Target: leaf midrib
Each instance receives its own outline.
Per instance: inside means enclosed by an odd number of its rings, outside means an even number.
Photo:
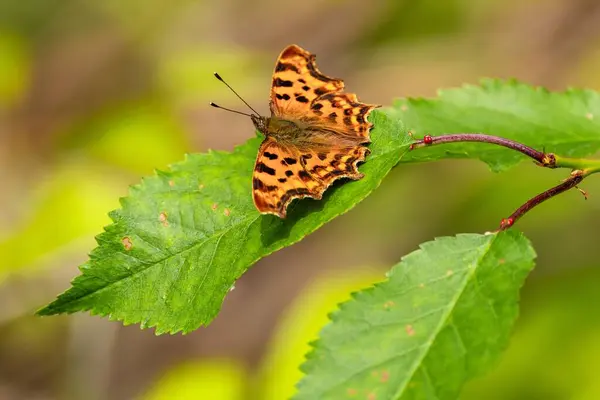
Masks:
[[[436,338],[449,321],[449,318],[460,298],[463,294],[468,284],[472,279],[483,260],[487,255],[493,243],[494,243],[498,235],[495,235],[488,243],[485,250],[482,255],[478,258],[474,268],[466,275],[461,288],[457,292],[447,308],[447,312],[443,316],[437,326],[431,334],[425,344],[429,343],[427,349],[431,349]],[[400,398],[405,392],[408,385],[414,377],[416,372],[421,365],[423,365],[423,361],[429,353],[428,351],[424,351],[421,356],[417,358],[409,370],[410,372],[407,376],[407,378],[404,383],[395,394],[394,398]]]

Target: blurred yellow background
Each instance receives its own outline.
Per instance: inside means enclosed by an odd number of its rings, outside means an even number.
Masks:
[[[108,219],[107,214],[140,178],[183,158],[185,152],[202,152],[209,148],[228,150],[255,134],[250,119],[208,107],[208,100],[243,111],[243,106],[211,73],[216,70],[254,107],[266,114],[271,75],[276,57],[284,46],[295,42],[315,54],[324,74],[344,78],[347,88],[366,102],[389,105],[394,97],[435,96],[437,89],[476,82],[482,77],[511,77],[559,91],[573,85],[600,90],[600,3],[596,0],[310,0],[283,2],[272,0],[183,1],[0,0],[0,399],[283,399],[291,395],[307,345],[326,321],[325,314],[352,291],[384,278],[384,272],[420,243],[444,235],[492,230],[521,203],[565,177],[564,172],[539,169],[528,163],[496,176],[478,161],[454,161],[397,167],[374,194],[350,212],[297,244],[260,261],[236,285],[215,322],[186,336],[154,336],[153,332],[82,314],[47,318],[34,317],[33,312],[67,288]],[[462,399],[600,399],[600,321],[598,317],[600,270],[597,230],[600,217],[600,182],[592,177],[582,186],[592,194],[587,202],[574,190],[538,207],[516,225],[531,239],[538,253],[538,265],[523,291],[522,314],[510,347],[493,373],[467,384]]]

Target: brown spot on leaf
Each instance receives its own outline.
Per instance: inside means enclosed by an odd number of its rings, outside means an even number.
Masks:
[[[388,309],[394,306],[395,304],[394,302],[390,300],[391,301],[386,301],[383,306],[385,308],[383,309]]]
[[[587,113],[586,116],[587,119],[592,120],[594,117],[595,116],[591,113]]]
[[[213,203],[213,206],[212,204],[211,208],[214,212],[218,207],[218,204],[217,203]]]
[[[376,394],[372,392],[370,392],[367,396],[367,400],[376,400]]]
[[[133,244],[130,238],[129,237],[125,237],[122,239],[122,243],[125,249],[126,250],[128,251],[132,249],[133,245]]]
[[[159,220],[162,224],[163,226],[167,227],[169,224],[167,219],[168,217],[166,212],[161,212],[159,215]]]
[[[225,208],[224,211],[224,215],[226,216],[230,216],[231,213],[229,209],[227,208]]]
[[[389,379],[390,375],[389,371],[385,370],[383,370],[381,374],[380,380],[382,383],[386,383]]]
[[[410,336],[413,336],[415,333],[415,331],[412,325],[408,324],[410,325],[406,325],[405,329],[407,334]]]
[[[168,184],[169,184],[170,187],[173,187],[175,184],[173,180],[169,180]]]

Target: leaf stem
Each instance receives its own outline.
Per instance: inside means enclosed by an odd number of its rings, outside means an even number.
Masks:
[[[523,144],[512,140],[496,136],[478,133],[456,133],[436,136],[427,135],[422,139],[418,140],[413,143],[410,148],[411,150],[436,144],[450,143],[455,142],[480,142],[494,144],[502,146],[519,152],[535,160],[540,165],[545,167],[554,168],[554,156],[550,153],[541,152]]]
[[[502,231],[507,229],[511,226],[526,213],[543,202],[559,194],[576,187],[586,176],[582,170],[576,170],[572,172],[570,177],[566,179],[560,184],[532,198],[512,213],[509,217],[502,220],[498,231]],[[582,193],[586,196],[585,192]]]
[[[600,172],[600,160],[584,159],[571,158],[555,156],[555,168],[570,168],[574,170],[579,170],[584,171],[585,177],[594,173]]]

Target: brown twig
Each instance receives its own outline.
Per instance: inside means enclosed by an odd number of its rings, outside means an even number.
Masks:
[[[530,147],[515,141],[495,136],[476,133],[458,133],[436,136],[425,135],[423,139],[415,141],[410,148],[411,150],[437,144],[460,142],[477,142],[488,143],[502,146],[519,152],[535,160],[536,164],[543,167],[552,168],[568,168],[572,169],[571,176],[558,185],[532,198],[516,210],[507,218],[502,219],[498,231],[502,231],[509,228],[526,213],[543,202],[557,195],[573,188],[577,188],[584,196],[587,200],[587,193],[576,186],[587,176],[593,173],[600,172],[600,164],[598,160],[576,159],[565,158],[556,156],[552,153],[541,152]]]
[[[494,144],[502,146],[519,152],[535,160],[541,166],[551,168],[555,168],[555,159],[553,154],[549,153],[541,152],[523,144],[509,139],[490,135],[475,133],[458,133],[436,136],[425,135],[424,138],[413,143],[410,148],[411,150],[432,145],[438,144],[458,142],[478,142]]]
[[[572,172],[571,176],[558,185],[532,198],[512,213],[509,217],[502,220],[498,231],[502,231],[509,228],[528,211],[545,201],[559,194],[576,187],[584,178],[583,171],[577,170]]]

